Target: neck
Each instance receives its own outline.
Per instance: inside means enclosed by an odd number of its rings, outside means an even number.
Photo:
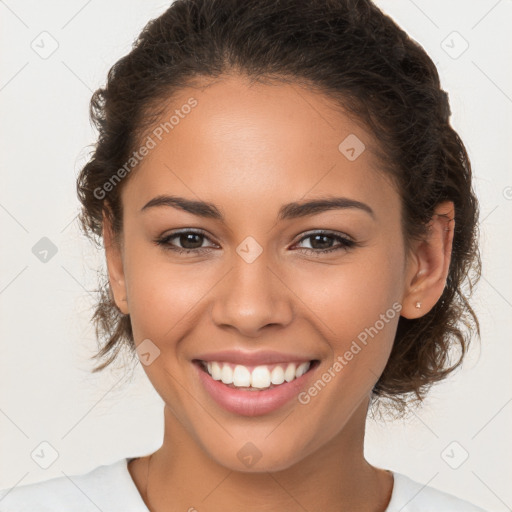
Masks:
[[[168,510],[171,503],[174,510],[199,510],[206,509],[210,512],[223,512],[242,509],[248,512],[267,510],[294,511],[300,509],[330,512],[345,510],[366,510],[376,512],[384,512],[391,496],[393,481],[390,473],[372,466],[364,459],[364,426],[366,417],[367,403],[363,403],[343,429],[328,442],[295,464],[278,471],[254,471],[246,472],[234,471],[219,464],[207,454],[166,406],[164,411],[165,425],[164,441],[161,447],[148,458],[145,465],[146,471],[142,468],[139,473],[139,487],[151,512]],[[147,477],[147,497],[144,489]]]

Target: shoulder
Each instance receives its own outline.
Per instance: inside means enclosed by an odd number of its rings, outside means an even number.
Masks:
[[[69,512],[69,510],[84,512],[103,510],[130,512],[147,512],[146,508],[127,469],[127,459],[123,458],[109,465],[102,465],[86,473],[75,475],[66,475],[45,481],[0,490],[0,512]]]
[[[486,512],[485,510],[457,497],[447,493],[425,485],[415,481],[405,475],[399,473],[393,472],[394,480],[394,485],[391,499],[385,512],[475,512]]]

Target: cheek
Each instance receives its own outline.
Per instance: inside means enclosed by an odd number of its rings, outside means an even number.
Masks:
[[[378,322],[379,331],[383,331],[383,338],[394,338],[393,327],[398,321],[397,307],[400,310],[401,291],[403,279],[403,261],[399,245],[377,243],[370,247],[366,247],[345,256],[335,264],[322,264],[308,263],[296,267],[292,276],[287,277],[294,292],[307,307],[304,312],[309,311],[309,315],[325,335],[326,340],[340,340],[332,343],[332,347],[341,352],[348,340],[355,339],[358,335]]]
[[[332,401],[329,410],[339,411],[341,416],[352,406],[351,401],[361,397],[371,389],[384,369],[393,345],[401,309],[400,298],[402,262],[399,244],[395,246],[381,244],[347,256],[339,266],[317,265],[314,272],[305,266],[294,275],[294,291],[307,306],[304,310],[324,340],[326,360],[321,373],[324,382],[328,382],[331,392],[322,393],[327,401]],[[323,389],[320,382],[318,389]]]
[[[325,438],[336,435],[363,399],[367,397],[387,364],[396,333],[401,307],[390,275],[379,271],[369,271],[373,267],[352,265],[349,272],[328,273],[324,276],[315,274],[315,292],[310,291],[305,302],[313,313],[309,317],[323,338],[326,356],[319,370],[317,378],[299,399],[307,413],[305,421],[312,431],[319,428],[321,423]]]
[[[207,277],[202,275],[198,265],[173,264],[160,249],[145,248],[143,243],[133,244],[131,249],[126,243],[125,273],[127,282],[130,315],[136,343],[145,338],[154,339],[157,343],[167,337],[171,331],[174,339],[181,322],[196,311],[198,305],[209,289]]]

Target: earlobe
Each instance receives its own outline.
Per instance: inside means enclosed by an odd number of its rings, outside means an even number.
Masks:
[[[424,240],[417,243],[408,268],[402,305],[401,316],[410,319],[421,317],[430,311],[440,298],[445,287],[450,265],[455,223],[455,215],[453,202],[447,201],[438,205],[428,225],[428,233]]]
[[[111,292],[115,303],[119,310],[124,314],[129,314],[127,298],[127,293],[124,274],[122,252],[118,242],[115,238],[113,234],[111,222],[104,209],[103,214],[103,226],[102,233],[104,244],[106,261]]]

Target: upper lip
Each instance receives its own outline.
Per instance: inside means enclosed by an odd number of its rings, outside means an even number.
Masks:
[[[204,353],[197,356],[193,359],[207,361],[226,362],[248,366],[294,362],[306,362],[314,360],[314,358],[295,353],[283,353],[274,351],[262,350],[250,352],[239,350],[225,350],[221,351]]]

